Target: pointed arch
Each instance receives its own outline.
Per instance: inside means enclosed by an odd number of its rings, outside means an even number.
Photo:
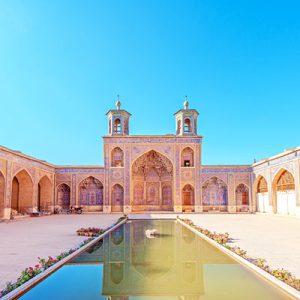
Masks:
[[[202,199],[203,211],[215,210],[220,211],[225,211],[227,210],[228,200],[228,188],[225,182],[219,178],[215,176],[212,177],[205,181],[202,187]]]
[[[111,205],[111,211],[114,212],[121,212],[123,211],[124,201],[124,191],[123,187],[119,184],[115,184],[112,188],[111,193],[111,200],[112,198]]]
[[[259,193],[263,193],[268,192],[268,185],[266,180],[263,176],[259,176],[258,179],[256,187],[256,192]]]
[[[189,118],[185,118],[184,120],[184,124],[183,129],[184,133],[188,133],[192,132],[191,123],[191,119]]]
[[[4,217],[4,212],[5,204],[4,199],[5,201],[4,195],[5,197],[5,178],[2,172],[0,170],[0,219]]]
[[[111,152],[111,166],[114,167],[123,167],[124,165],[124,157],[123,150],[119,147],[115,147]]]
[[[194,167],[194,152],[192,148],[188,147],[187,147],[183,149],[181,155],[181,167]]]
[[[115,120],[114,118],[114,125],[113,127],[114,133],[120,134],[122,131],[121,121],[120,118],[116,118]]]
[[[86,211],[87,210],[98,211],[103,211],[103,185],[101,181],[91,175],[80,182],[79,187],[79,205],[84,207]]]
[[[245,212],[249,211],[249,188],[243,183],[241,183],[236,187],[235,192],[236,206],[237,212]]]
[[[38,190],[37,209],[40,211],[51,211],[54,205],[53,200],[53,186],[48,176],[46,175],[39,180],[38,185]]]
[[[270,212],[271,208],[269,202],[269,198],[268,185],[267,181],[264,176],[260,175],[259,175],[254,185],[254,190],[256,202],[256,208],[257,212],[266,213]]]
[[[172,190],[173,180],[173,165],[169,158],[155,150],[149,150],[138,157],[133,163],[131,169],[131,176],[133,185],[132,202],[132,211],[167,210],[173,210]]]
[[[29,173],[24,169],[23,169],[17,173],[13,178],[12,183],[11,204],[11,208],[18,213],[28,213],[32,212],[33,206],[33,182],[31,177]]]
[[[57,202],[56,202],[58,206],[64,209],[68,209],[70,206],[70,194],[71,196],[70,190],[70,186],[65,183],[61,183],[57,188]]]
[[[273,191],[272,197],[273,211],[275,213],[292,215],[296,214],[296,201],[295,180],[293,174],[289,171],[285,169],[280,169],[277,173],[274,178],[272,183]]]
[[[187,184],[183,187],[182,192],[182,210],[185,211],[194,211],[195,199],[195,195],[194,188],[191,184]]]

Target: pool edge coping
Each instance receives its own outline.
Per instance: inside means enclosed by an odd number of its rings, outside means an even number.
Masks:
[[[17,298],[23,295],[33,287],[39,283],[44,279],[49,276],[60,268],[70,260],[74,258],[76,256],[80,254],[110,233],[121,225],[125,224],[128,220],[127,216],[125,219],[120,222],[119,222],[108,229],[102,234],[89,242],[72,253],[55,264],[42,272],[12,291],[0,298],[2,300],[19,299]]]
[[[296,299],[300,299],[300,291],[297,290],[289,285],[278,279],[274,276],[263,270],[257,266],[240,256],[225,247],[213,240],[208,237],[191,226],[182,221],[180,218],[175,219],[182,225],[189,229],[196,234],[206,241],[237,261],[243,265],[247,268],[256,273],[264,279],[270,282],[274,285],[282,290],[289,295],[296,298]]]

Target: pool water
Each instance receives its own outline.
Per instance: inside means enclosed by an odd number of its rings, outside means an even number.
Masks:
[[[173,220],[137,220],[128,222],[118,228],[40,283],[23,295],[20,299],[74,299],[143,300],[158,299],[167,300],[226,299],[259,300],[293,299],[286,294],[244,267],[228,256],[205,241],[185,227]],[[161,236],[153,238],[146,237],[145,231],[149,229],[157,229]]]

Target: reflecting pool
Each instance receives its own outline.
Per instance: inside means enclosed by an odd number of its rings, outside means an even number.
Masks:
[[[136,220],[122,225],[77,257],[72,260],[22,296],[21,299],[94,299],[143,300],[158,299],[167,300],[226,299],[261,300],[292,299],[280,290],[244,267],[202,239],[185,227],[175,221],[165,220]],[[159,232],[159,236],[155,237],[146,236],[145,231],[155,229]]]

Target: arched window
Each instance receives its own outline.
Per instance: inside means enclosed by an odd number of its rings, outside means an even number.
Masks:
[[[118,147],[117,147],[113,149],[111,153],[111,166],[114,167],[122,167],[124,166],[123,161],[123,150]]]
[[[261,177],[259,180],[257,187],[257,193],[264,193],[268,192],[268,189],[267,182],[264,177]]]
[[[181,166],[184,167],[193,167],[194,165],[194,151],[189,147],[187,147],[183,149],[182,153],[181,162]]]
[[[236,189],[236,204],[239,205],[249,205],[249,191],[247,187],[243,184],[239,184]]]
[[[294,179],[293,175],[289,172],[285,170],[280,176],[277,182],[276,187],[277,191],[284,191],[291,190],[295,190],[295,186]]]
[[[184,121],[184,132],[187,133],[191,132],[191,120],[188,118],[187,117]]]
[[[121,122],[119,118],[116,118],[114,121],[114,133],[121,133]]]

